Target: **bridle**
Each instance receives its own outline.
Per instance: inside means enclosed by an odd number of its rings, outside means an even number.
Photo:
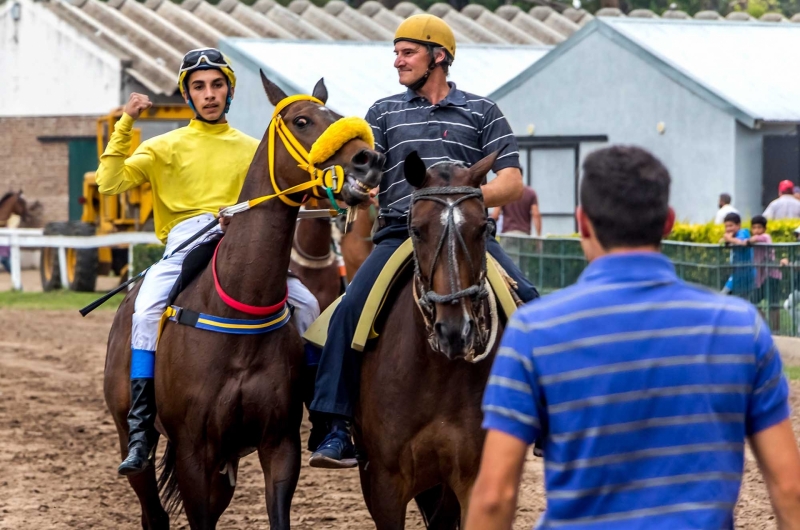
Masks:
[[[464,186],[455,187],[436,187],[419,189],[413,193],[408,218],[408,225],[413,244],[414,266],[415,267],[413,285],[415,299],[425,321],[429,343],[433,349],[437,350],[433,327],[435,316],[435,304],[457,304],[469,298],[473,306],[475,317],[479,320],[478,333],[481,345],[486,345],[490,329],[486,328],[483,313],[480,309],[483,301],[490,295],[486,285],[486,256],[484,251],[478,266],[472,261],[466,243],[458,229],[455,214],[462,202],[473,199],[483,202],[483,194],[479,188]],[[417,252],[417,240],[411,228],[413,205],[422,200],[432,201],[445,207],[446,216],[444,227],[436,247],[427,277],[431,282],[435,272],[437,262],[443,248],[447,243],[447,263],[448,277],[451,293],[447,294],[439,294],[424,285]],[[471,278],[478,272],[478,279],[477,283],[461,289],[457,252],[458,246],[463,251]],[[485,351],[482,355],[469,359],[475,362],[485,357],[489,352]],[[442,198],[454,195],[462,195],[455,200]]]

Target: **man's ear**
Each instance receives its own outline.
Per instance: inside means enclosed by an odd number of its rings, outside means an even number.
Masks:
[[[576,209],[576,217],[578,228],[579,233],[582,238],[591,238],[591,233],[590,222],[588,218],[580,205]]]
[[[671,232],[673,228],[675,221],[675,212],[673,208],[669,206],[667,218],[664,226],[663,237],[666,238]]]

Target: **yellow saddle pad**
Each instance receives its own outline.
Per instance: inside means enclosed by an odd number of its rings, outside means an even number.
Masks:
[[[384,267],[371,289],[359,319],[351,347],[358,351],[363,351],[368,340],[378,336],[374,326],[393,284],[407,265],[411,262],[413,253],[412,241],[409,237],[394,253]],[[487,279],[507,319],[511,316],[517,307],[509,286],[501,273],[501,268],[491,256],[487,254]],[[303,338],[316,346],[322,348],[326,342],[329,324],[332,314],[343,297],[339,297],[324,311],[306,331]]]

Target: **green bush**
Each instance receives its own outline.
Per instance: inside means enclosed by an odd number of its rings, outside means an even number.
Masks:
[[[133,273],[134,275],[138,274],[162,258],[166,246],[154,244],[141,244],[139,245],[135,245],[133,251]]]
[[[672,231],[666,239],[674,241],[715,244],[719,242],[724,233],[724,226],[715,224],[712,222],[704,224],[675,223]],[[778,220],[769,221],[767,227],[767,232],[772,238],[774,243],[788,243],[796,241],[793,231],[800,226],[800,220],[796,219]],[[750,228],[750,222],[745,220],[743,227]]]

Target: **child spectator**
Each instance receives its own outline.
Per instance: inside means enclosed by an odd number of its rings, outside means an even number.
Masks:
[[[724,294],[733,294],[750,301],[751,294],[755,286],[756,270],[751,265],[753,261],[753,250],[750,246],[750,230],[741,227],[741,219],[738,213],[728,213],[724,219],[725,233],[721,241],[730,246],[734,247],[731,252],[730,262],[732,266],[732,272],[723,289]]]
[[[771,237],[766,231],[768,221],[763,215],[757,215],[751,219],[751,230],[753,235],[749,239],[750,243],[755,245],[753,249],[753,260],[756,265],[756,282],[751,301],[756,305],[765,299],[769,310],[769,320],[772,331],[779,331],[780,323],[779,295],[782,272],[775,266],[775,254]]]

